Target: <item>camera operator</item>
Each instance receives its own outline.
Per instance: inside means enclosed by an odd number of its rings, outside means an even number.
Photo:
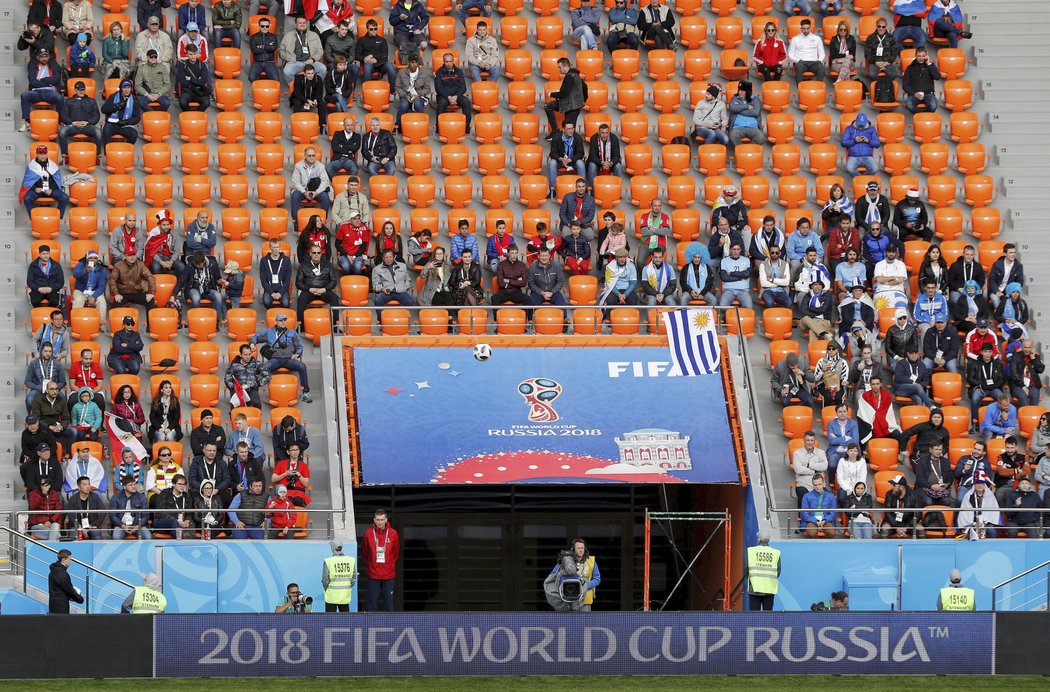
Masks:
[[[558,583],[566,579],[581,581],[584,592],[581,598],[569,608],[555,607],[556,610],[568,609],[586,612],[591,610],[595,595],[595,590],[601,582],[600,572],[596,563],[594,556],[590,554],[585,541],[581,538],[577,538],[572,541],[570,551],[562,551],[562,556],[571,558],[571,569],[567,572],[560,561],[544,581],[544,590],[554,592],[550,595],[554,595],[559,592]],[[561,594],[561,600],[564,600],[564,594]]]
[[[287,593],[284,601],[278,604],[275,609],[274,613],[307,613],[312,612],[312,608],[313,598],[307,595],[302,594],[299,585],[295,583],[289,583],[287,587]]]
[[[50,54],[54,55],[55,40],[54,36],[50,28],[33,22],[29,22],[17,41],[16,48],[20,51],[29,51],[31,56],[41,49],[47,50]]]

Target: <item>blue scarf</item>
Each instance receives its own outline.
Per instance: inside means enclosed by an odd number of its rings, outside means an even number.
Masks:
[[[572,158],[573,154],[573,143],[574,137],[566,138],[563,133],[562,138],[564,146],[564,153],[567,158]]]
[[[707,282],[708,272],[707,266],[703,262],[699,265],[689,264],[686,274],[686,281],[690,291],[702,292]]]
[[[116,110],[111,114],[107,120],[115,123],[124,120],[129,120],[132,116],[135,96],[132,93],[126,100],[124,109],[122,115],[118,117]],[[119,91],[114,96],[114,103],[118,103],[122,95]]]

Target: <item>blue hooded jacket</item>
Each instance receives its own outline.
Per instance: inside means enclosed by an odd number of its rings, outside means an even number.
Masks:
[[[842,134],[841,145],[847,149],[848,156],[855,157],[865,157],[873,155],[874,150],[882,146],[876,128],[872,126],[866,114],[860,113],[853,122]],[[857,136],[865,137],[868,141],[857,141]]]

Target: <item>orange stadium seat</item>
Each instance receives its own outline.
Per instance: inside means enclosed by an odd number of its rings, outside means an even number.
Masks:
[[[913,120],[913,138],[920,143],[935,142],[940,140],[943,128],[943,121],[939,114],[935,113],[925,113],[921,112],[914,115]]]
[[[624,146],[624,168],[627,174],[633,176],[647,175],[652,171],[653,165],[653,150],[647,145],[641,144]]]
[[[698,49],[706,43],[708,36],[708,28],[707,19],[702,16],[682,17],[679,28],[679,42],[688,49]]]
[[[701,173],[705,175],[720,175],[725,171],[727,163],[727,150],[725,145],[717,144],[701,144],[698,148],[698,167]]]
[[[963,193],[965,203],[972,207],[986,207],[990,206],[994,198],[995,186],[994,177],[986,175],[969,175],[964,178]]]
[[[688,166],[683,174],[669,176],[667,180],[667,195],[668,203],[676,209],[688,207],[696,203],[696,183],[695,178],[688,174]],[[672,228],[677,229],[673,224]]]
[[[467,132],[466,117],[463,113],[451,113],[447,112],[438,115],[438,138],[442,143],[459,144],[465,140]]]
[[[681,176],[685,175],[689,172],[691,164],[691,149],[689,145],[685,144],[670,144],[663,147],[661,151],[661,164],[663,172],[670,176]]]
[[[708,79],[711,73],[713,61],[710,51],[697,48],[686,50],[684,55],[683,72],[689,81],[699,81]]]
[[[236,143],[220,144],[217,151],[217,165],[219,172],[225,175],[239,175],[244,173],[247,168],[247,150],[243,144]]]
[[[959,238],[962,234],[964,223],[962,211],[958,209],[950,208],[936,208],[933,214],[933,222],[936,236],[943,240],[950,241]],[[946,258],[945,260],[951,267],[951,261]],[[945,251],[942,245],[942,253]]]
[[[617,95],[617,108],[626,113],[631,113],[636,112],[642,108],[645,100],[645,89],[641,82],[634,81],[622,81],[618,83],[616,91]]]
[[[511,138],[514,143],[523,143],[534,144],[539,140],[540,132],[540,119],[538,115],[534,113],[518,113],[512,116],[511,125]]]
[[[620,119],[620,136],[624,143],[629,144],[640,144],[646,141],[649,135],[650,129],[649,116],[644,113],[625,113]]]
[[[981,127],[977,114],[972,112],[952,112],[949,117],[949,128],[950,138],[957,143],[967,144],[977,141]]]
[[[963,392],[963,387],[962,376],[956,373],[942,372],[935,372],[932,376],[932,397],[935,402],[943,406],[950,406],[955,404],[962,398]]]
[[[565,32],[564,20],[560,17],[548,16],[537,18],[535,22],[535,29],[534,36],[537,44],[542,47],[547,49],[556,48],[564,42]]]
[[[771,368],[774,367],[790,353],[793,353],[799,357],[799,346],[797,342],[792,340],[778,340],[770,342],[769,351],[769,364]]]
[[[801,150],[799,146],[791,143],[785,143],[783,144],[777,144],[772,147],[771,165],[773,172],[781,176],[797,174],[801,168]]]
[[[827,90],[824,82],[810,81],[805,81],[797,84],[798,96],[798,107],[806,113],[822,111],[827,106]]]
[[[105,146],[106,171],[117,174],[127,174],[134,168],[134,145],[126,142],[112,141]],[[149,143],[144,145],[143,149],[144,155],[144,167],[146,162],[145,157],[146,147],[157,147],[166,145]],[[170,167],[170,147],[168,147],[169,157],[169,169]]]
[[[771,114],[766,117],[766,134],[768,139],[771,144],[776,145],[789,143],[793,141],[796,135],[796,125],[794,117],[791,113],[779,113],[777,114]]]
[[[807,406],[785,406],[782,412],[783,430],[784,436],[790,439],[801,438],[805,432],[812,430],[813,427],[814,415],[812,408]]]
[[[988,207],[979,207],[971,210],[971,230],[974,236],[980,240],[991,240],[999,235],[1002,223],[999,209]]]
[[[830,141],[831,137],[831,119],[829,114],[817,112],[818,113],[806,113],[803,118],[803,137],[805,141],[811,144],[818,143],[826,143]]]
[[[715,26],[715,44],[725,49],[733,49],[743,41],[743,21],[738,17],[728,17],[724,16],[716,19]]]
[[[892,438],[874,438],[868,442],[868,460],[869,466],[873,472],[893,471],[898,468],[900,451],[898,441]]]
[[[973,84],[970,80],[962,79],[949,79],[944,82],[944,105],[949,111],[958,112],[969,110],[973,104]]]
[[[763,334],[772,341],[785,340],[790,339],[793,331],[793,317],[791,309],[787,308],[766,308],[762,314],[763,326]]]
[[[791,85],[785,81],[775,81],[772,80],[763,82],[762,87],[762,94],[763,108],[770,113],[779,113],[786,110],[790,107],[791,89]],[[737,75],[733,78],[739,78],[744,75]]]
[[[537,175],[542,172],[547,155],[541,146],[534,144],[518,144],[514,149],[514,170],[520,175]]]
[[[527,42],[528,38],[529,24],[527,19],[523,17],[511,16],[504,16],[500,21],[500,29],[499,36],[502,43],[510,49],[518,49]]]

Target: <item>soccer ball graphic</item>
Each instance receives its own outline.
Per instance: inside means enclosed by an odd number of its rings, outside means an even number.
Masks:
[[[474,346],[473,351],[473,355],[476,360],[483,362],[489,359],[492,355],[492,349],[490,345],[483,343],[479,343]]]

